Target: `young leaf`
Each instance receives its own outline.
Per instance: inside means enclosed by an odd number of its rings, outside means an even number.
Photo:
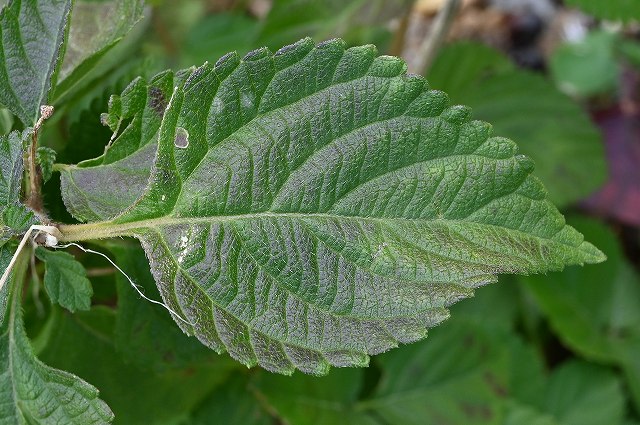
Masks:
[[[85,425],[90,424],[105,424],[111,422],[113,416],[107,405],[98,398],[98,390],[71,374],[47,366],[38,360],[34,355],[23,326],[20,296],[22,279],[14,276],[24,276],[25,268],[15,267],[13,274],[13,280],[5,287],[9,293],[7,311],[2,313],[3,321],[0,327],[0,407],[0,423],[7,424],[47,423],[59,423]]]
[[[64,44],[72,0],[11,0],[0,13],[0,102],[15,114],[26,126],[34,124],[38,118],[40,106],[48,103],[51,89],[55,86],[60,63],[64,52]]]
[[[56,158],[56,151],[52,149],[47,147],[42,146],[37,148],[37,153],[36,160],[41,169],[43,182],[45,183],[51,178],[53,166],[55,162]]]
[[[91,283],[86,277],[86,272],[82,264],[75,260],[73,256],[65,252],[49,250],[42,247],[37,247],[35,251],[36,257],[45,263],[44,285],[50,298],[53,303],[57,303],[68,310],[72,312],[79,310],[89,310],[91,305],[91,298],[93,294],[93,289]]]
[[[558,269],[570,264],[603,261],[603,255],[563,221],[563,217],[545,197],[544,187],[531,174],[533,162],[517,152],[513,141],[492,136],[489,124],[470,120],[468,108],[449,105],[446,94],[430,89],[422,77],[405,75],[406,65],[398,58],[377,55],[373,45],[346,49],[340,39],[315,45],[309,38],[271,54],[266,48],[252,51],[242,61],[234,53],[194,70],[182,87],[175,88],[158,131],[158,146],[147,189],[135,203],[111,221],[61,227],[65,240],[131,235],[141,240],[164,301],[192,325],[178,324],[216,351],[226,350],[245,365],[259,365],[275,372],[290,373],[297,368],[311,374],[325,374],[330,366],[366,365],[370,355],[425,337],[426,330],[448,317],[447,306],[471,294],[474,288],[496,280],[496,273],[532,273]],[[119,196],[100,180],[90,182],[106,200]],[[73,211],[77,198],[64,198]]]

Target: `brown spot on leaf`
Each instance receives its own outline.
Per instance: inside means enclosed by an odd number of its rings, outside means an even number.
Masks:
[[[166,100],[163,92],[157,87],[152,86],[149,90],[149,101],[148,99],[149,107],[152,109],[161,117],[164,115],[164,111],[167,105],[167,101]]]

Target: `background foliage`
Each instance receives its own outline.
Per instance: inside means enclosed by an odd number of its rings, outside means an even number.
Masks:
[[[632,170],[640,165],[639,138],[640,12],[634,2],[585,0],[569,0],[566,5],[582,8],[585,15],[560,6],[550,15],[522,2],[494,1],[489,8],[467,1],[445,44],[426,75],[432,86],[448,92],[453,101],[471,106],[475,117],[493,123],[496,134],[513,138],[536,163],[536,175],[542,179],[553,201],[570,217],[569,222],[609,257],[606,263],[533,277],[506,277],[452,308],[452,319],[430,332],[428,339],[374,358],[367,369],[333,369],[327,377],[279,376],[257,369],[248,370],[224,355],[219,356],[181,333],[165,311],[138,298],[125,279],[100,258],[73,251],[86,267],[90,284],[82,287],[83,299],[69,300],[62,293],[56,301],[76,314],[48,302],[45,295],[26,294],[24,317],[38,357],[48,365],[75,373],[98,388],[120,424],[207,424],[217,417],[231,424],[424,424],[640,424],[640,243],[639,184]],[[61,70],[52,103],[62,105],[45,128],[40,143],[56,150],[58,163],[74,163],[101,155],[112,132],[98,120],[112,93],[120,93],[135,76],[149,77],[166,68],[177,69],[214,60],[233,49],[241,54],[263,45],[276,49],[309,34],[317,40],[341,36],[351,45],[375,43],[383,53],[411,55],[412,22],[431,19],[430,2],[280,0],[270,1],[155,0],[143,10],[140,2],[78,2],[71,18],[70,45],[64,61],[91,64],[90,74]],[[103,242],[93,247],[108,252],[151,298],[159,298],[143,252],[134,240]],[[58,175],[46,182],[46,207],[56,220],[73,222],[61,202]],[[581,19],[582,36],[548,40],[560,14]],[[493,29],[477,28],[469,19],[491,13],[501,19]],[[5,134],[21,125],[5,110],[0,110],[0,133]],[[58,264],[62,273],[72,273],[63,257],[40,252],[39,259]],[[95,18],[119,13],[126,17],[119,22]],[[44,285],[55,285],[55,276],[44,276]],[[620,19],[627,24],[604,23],[601,19]]]

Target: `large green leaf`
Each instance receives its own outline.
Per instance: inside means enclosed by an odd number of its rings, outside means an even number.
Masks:
[[[48,103],[51,89],[55,86],[63,53],[72,1],[68,0],[12,0],[0,11],[0,102],[21,119],[25,126],[34,124],[38,118],[40,106]]]
[[[24,329],[20,301],[21,284],[26,268],[24,255],[19,265],[14,269],[10,285],[5,285],[9,294],[6,313],[2,312],[3,321],[0,327],[0,407],[0,423],[7,424],[58,423],[85,425],[90,424],[105,424],[113,420],[113,414],[105,403],[98,398],[98,390],[71,374],[45,365],[35,357]],[[2,269],[8,264],[4,263]]]
[[[233,53],[193,71],[184,84],[176,86],[163,114],[149,185],[133,204],[110,221],[61,227],[65,241],[131,235],[141,240],[164,301],[192,325],[179,324],[214,350],[225,351],[248,366],[258,364],[272,371],[291,373],[297,368],[312,374],[325,374],[329,366],[367,365],[368,356],[425,337],[427,329],[447,318],[449,305],[472,294],[473,288],[494,281],[497,273],[535,273],[604,259],[603,255],[563,221],[563,217],[547,199],[541,183],[531,175],[533,161],[517,153],[515,143],[492,135],[489,124],[469,120],[469,108],[449,105],[445,93],[429,89],[422,77],[405,75],[406,65],[396,57],[378,56],[373,45],[346,49],[338,39],[315,46],[308,38],[272,54],[266,48],[253,51],[241,60]],[[122,193],[104,178],[91,179],[87,173],[87,185],[106,202],[115,204]],[[72,211],[90,211],[80,189],[64,199]],[[139,153],[140,149],[114,163],[124,162]],[[93,165],[97,176],[105,165]]]
[[[549,199],[561,208],[573,203],[594,192],[606,179],[606,167],[604,149],[599,131],[585,111],[576,103],[556,89],[553,84],[543,77],[528,71],[516,70],[504,55],[488,47],[474,43],[460,43],[443,48],[429,72],[428,78],[435,88],[446,91],[455,102],[461,102],[473,108],[474,117],[491,122],[496,133],[516,140],[522,152],[532,158],[536,164],[536,174],[542,181],[549,192]]]
[[[600,0],[565,0],[568,5],[577,7],[583,9],[584,11],[602,19],[627,21],[634,20],[640,20],[640,3],[636,0],[608,0],[604,1]]]

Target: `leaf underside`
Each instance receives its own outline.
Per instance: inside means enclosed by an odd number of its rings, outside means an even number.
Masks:
[[[446,94],[430,89],[422,77],[406,74],[406,65],[398,58],[378,55],[373,45],[346,49],[341,39],[315,45],[309,38],[275,52],[260,48],[241,59],[235,54],[225,55],[219,62],[160,77],[172,80],[164,86],[137,80],[113,103],[103,120],[119,134],[102,158],[66,168],[62,174],[63,197],[70,211],[83,220],[107,220],[89,226],[103,236],[130,235],[140,238],[164,301],[192,324],[176,323],[215,351],[227,351],[240,362],[287,374],[297,369],[313,374],[325,374],[331,366],[364,366],[369,356],[426,337],[427,329],[447,318],[449,305],[472,294],[474,288],[495,281],[497,273],[532,273],[558,269],[570,264],[603,261],[603,255],[565,222],[532,172],[533,164],[510,140],[492,136],[489,124],[471,120],[468,107],[450,106]],[[125,182],[133,175],[126,204],[118,184]]]

